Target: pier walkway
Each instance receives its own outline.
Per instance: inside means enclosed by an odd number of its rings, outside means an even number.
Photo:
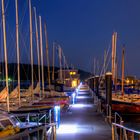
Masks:
[[[79,96],[78,95],[76,104],[72,105],[71,106],[69,111],[61,114],[61,122],[60,126],[57,130],[57,140],[111,140],[111,126],[109,126],[109,124],[105,122],[103,116],[95,110],[97,110],[97,108],[93,103],[93,98],[89,97],[91,96],[83,95],[85,96]]]

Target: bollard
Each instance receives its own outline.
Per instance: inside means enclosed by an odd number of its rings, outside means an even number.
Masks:
[[[106,80],[106,104],[110,106],[111,108],[112,106],[112,74],[113,73],[110,72],[106,73],[105,82]],[[109,115],[109,112],[106,114]]]

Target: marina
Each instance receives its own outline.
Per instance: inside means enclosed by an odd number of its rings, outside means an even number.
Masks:
[[[63,0],[61,2],[44,0],[40,1],[34,0],[1,0],[0,3],[0,90],[0,140],[94,140],[140,140],[140,87],[139,68],[138,61],[140,57],[138,53],[139,35],[137,26],[133,25],[133,31],[135,28],[136,35],[129,29],[129,33],[123,29],[128,26],[121,24],[117,25],[112,19],[116,14],[117,21],[123,20],[123,16],[130,12],[126,6],[134,7],[128,2],[127,4],[121,3],[127,12],[125,13],[118,4],[101,2],[103,6],[98,2],[89,1],[85,2],[81,0],[81,2],[67,1],[67,3]],[[113,7],[120,9],[121,16],[113,10],[112,12]],[[134,2],[135,7],[132,13],[136,15],[137,4]],[[138,49],[130,49],[133,43]],[[128,42],[124,45],[121,40],[126,41],[127,38]],[[109,17],[112,22],[108,21],[105,17]],[[107,48],[106,42],[110,42]],[[117,30],[113,30],[113,25]],[[92,21],[95,16],[96,20]],[[78,18],[81,22],[79,24]]]

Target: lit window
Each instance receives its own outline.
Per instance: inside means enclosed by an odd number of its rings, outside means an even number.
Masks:
[[[70,72],[70,75],[74,74],[72,73],[74,72]]]
[[[77,72],[73,72],[73,75],[77,74],[75,73]]]
[[[72,87],[77,87],[77,80],[73,80],[72,83]]]

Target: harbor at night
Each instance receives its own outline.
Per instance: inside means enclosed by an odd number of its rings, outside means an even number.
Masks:
[[[120,0],[115,1],[109,0],[104,1],[100,0],[0,0],[0,140],[140,140],[140,67],[139,63],[140,55],[140,20],[139,16],[140,10],[140,0],[133,1],[129,0],[124,1]]]

